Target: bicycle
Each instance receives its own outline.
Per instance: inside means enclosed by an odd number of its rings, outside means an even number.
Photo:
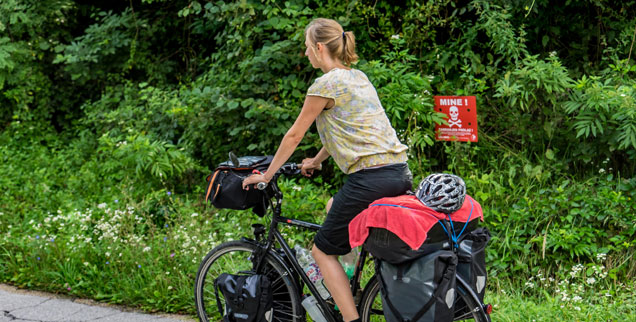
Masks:
[[[274,300],[273,311],[270,321],[291,321],[295,322],[306,321],[306,313],[301,304],[304,286],[314,296],[327,321],[338,322],[342,320],[333,303],[322,299],[314,285],[309,279],[296,259],[294,252],[278,229],[280,224],[289,225],[316,231],[320,229],[321,225],[282,216],[281,206],[283,195],[277,184],[277,180],[280,175],[297,175],[300,171],[295,163],[286,163],[275,175],[270,183],[274,195],[268,196],[272,217],[267,231],[263,224],[252,224],[254,238],[244,237],[240,240],[226,242],[216,247],[205,256],[201,263],[195,279],[195,300],[198,316],[201,321],[222,320],[222,312],[218,312],[214,283],[214,279],[222,273],[253,272],[267,275],[271,282]],[[362,321],[384,321],[379,282],[375,274],[367,281],[365,287],[361,288],[363,272],[369,257],[367,251],[361,250],[350,284]],[[457,278],[457,299],[462,298],[469,308],[457,311],[454,321],[472,319],[478,322],[489,322],[492,306],[482,303],[476,294],[458,273]],[[266,185],[260,185],[259,189],[264,189]],[[228,272],[228,267],[232,267],[232,272]]]

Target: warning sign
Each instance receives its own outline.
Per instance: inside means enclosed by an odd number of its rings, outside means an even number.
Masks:
[[[435,126],[436,140],[449,141],[478,142],[476,96],[435,96],[435,111],[446,114],[448,125],[441,124]]]

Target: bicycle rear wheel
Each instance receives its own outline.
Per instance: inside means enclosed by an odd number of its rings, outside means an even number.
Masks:
[[[200,265],[195,281],[195,300],[199,321],[222,321],[222,312],[218,312],[216,295],[214,289],[214,280],[222,273],[230,273],[235,274],[242,271],[248,271],[252,269],[252,263],[251,258],[256,246],[250,243],[242,241],[232,241],[220,245],[209,252]],[[300,303],[300,297],[295,282],[286,269],[281,260],[268,253],[263,272],[270,279],[274,300],[271,321],[280,322],[295,321],[303,321],[304,312]],[[221,302],[224,306],[225,302],[222,297]]]
[[[379,281],[375,275],[369,281],[365,287],[358,308],[363,322],[376,322],[385,321],[382,304]],[[473,320],[477,322],[490,322],[490,317],[484,312],[479,300],[474,298],[467,292],[458,286],[458,298],[463,299],[466,304],[463,308],[459,308],[455,315],[454,321],[465,320]]]

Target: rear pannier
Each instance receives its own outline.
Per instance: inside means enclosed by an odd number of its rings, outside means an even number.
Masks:
[[[456,255],[451,251],[439,250],[411,261],[396,265],[380,260],[376,260],[376,272],[380,282],[384,315],[387,322],[397,322],[452,321],[454,314],[454,306],[456,294],[456,281],[455,277],[457,261]]]
[[[461,237],[460,238],[459,245],[457,253],[458,259],[457,271],[463,276],[466,281],[477,294],[480,300],[483,301],[485,293],[487,280],[486,257],[485,249],[491,237],[489,230],[484,227],[480,227]],[[466,303],[460,298],[456,304],[458,312],[465,312],[466,307]]]

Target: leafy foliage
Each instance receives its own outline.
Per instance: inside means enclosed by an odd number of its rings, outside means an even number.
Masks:
[[[166,279],[153,280],[145,290],[123,294],[89,281],[103,280],[105,244],[76,250],[51,247],[39,254],[55,260],[68,253],[91,259],[90,265],[72,255],[68,262],[53,267],[29,260],[45,246],[29,239],[37,228],[27,222],[42,222],[60,209],[71,227],[81,225],[72,210],[89,208],[92,226],[101,223],[124,203],[134,208],[143,223],[137,222],[134,216],[122,217],[122,233],[148,239],[154,250],[172,232],[171,224],[186,223],[183,217],[209,212],[200,199],[204,175],[232,151],[241,154],[272,154],[300,111],[307,87],[322,73],[311,68],[303,56],[304,28],[315,17],[334,18],[355,35],[361,61],[354,67],[365,72],[376,87],[384,107],[401,140],[409,145],[409,164],[417,179],[433,171],[451,171],[465,178],[470,192],[485,207],[487,224],[495,235],[489,255],[492,274],[501,280],[523,278],[539,270],[556,276],[561,268],[592,260],[598,252],[607,253],[610,280],[620,283],[634,278],[636,136],[634,43],[636,7],[633,1],[570,1],[556,5],[548,0],[527,1],[441,0],[390,2],[363,0],[349,2],[300,0],[180,1],[151,0],[89,3],[69,0],[7,1],[0,2],[0,187],[0,232],[6,236],[0,249],[0,279],[24,285],[59,288],[67,283],[81,295],[97,289],[95,297],[175,311],[183,310],[191,289],[182,284],[177,295],[167,291]],[[478,103],[479,143],[434,142],[434,125],[445,120],[433,110],[433,95],[475,95]],[[304,219],[321,218],[322,208],[344,177],[329,163],[318,178],[284,182],[288,208]],[[189,231],[200,239],[178,263],[192,269],[209,244],[247,232],[253,218],[222,210],[211,215],[215,220],[195,219],[198,230]],[[322,145],[314,129],[309,130],[292,160],[314,155]],[[125,278],[124,274],[139,273],[130,286],[151,278],[123,265],[110,279]],[[131,263],[144,256],[142,247],[120,245]],[[311,238],[305,232],[289,231],[295,242]],[[53,274],[23,274],[26,266]],[[79,231],[60,227],[52,233],[69,234]],[[113,205],[109,213],[94,205]],[[189,280],[185,271],[179,281]]]

